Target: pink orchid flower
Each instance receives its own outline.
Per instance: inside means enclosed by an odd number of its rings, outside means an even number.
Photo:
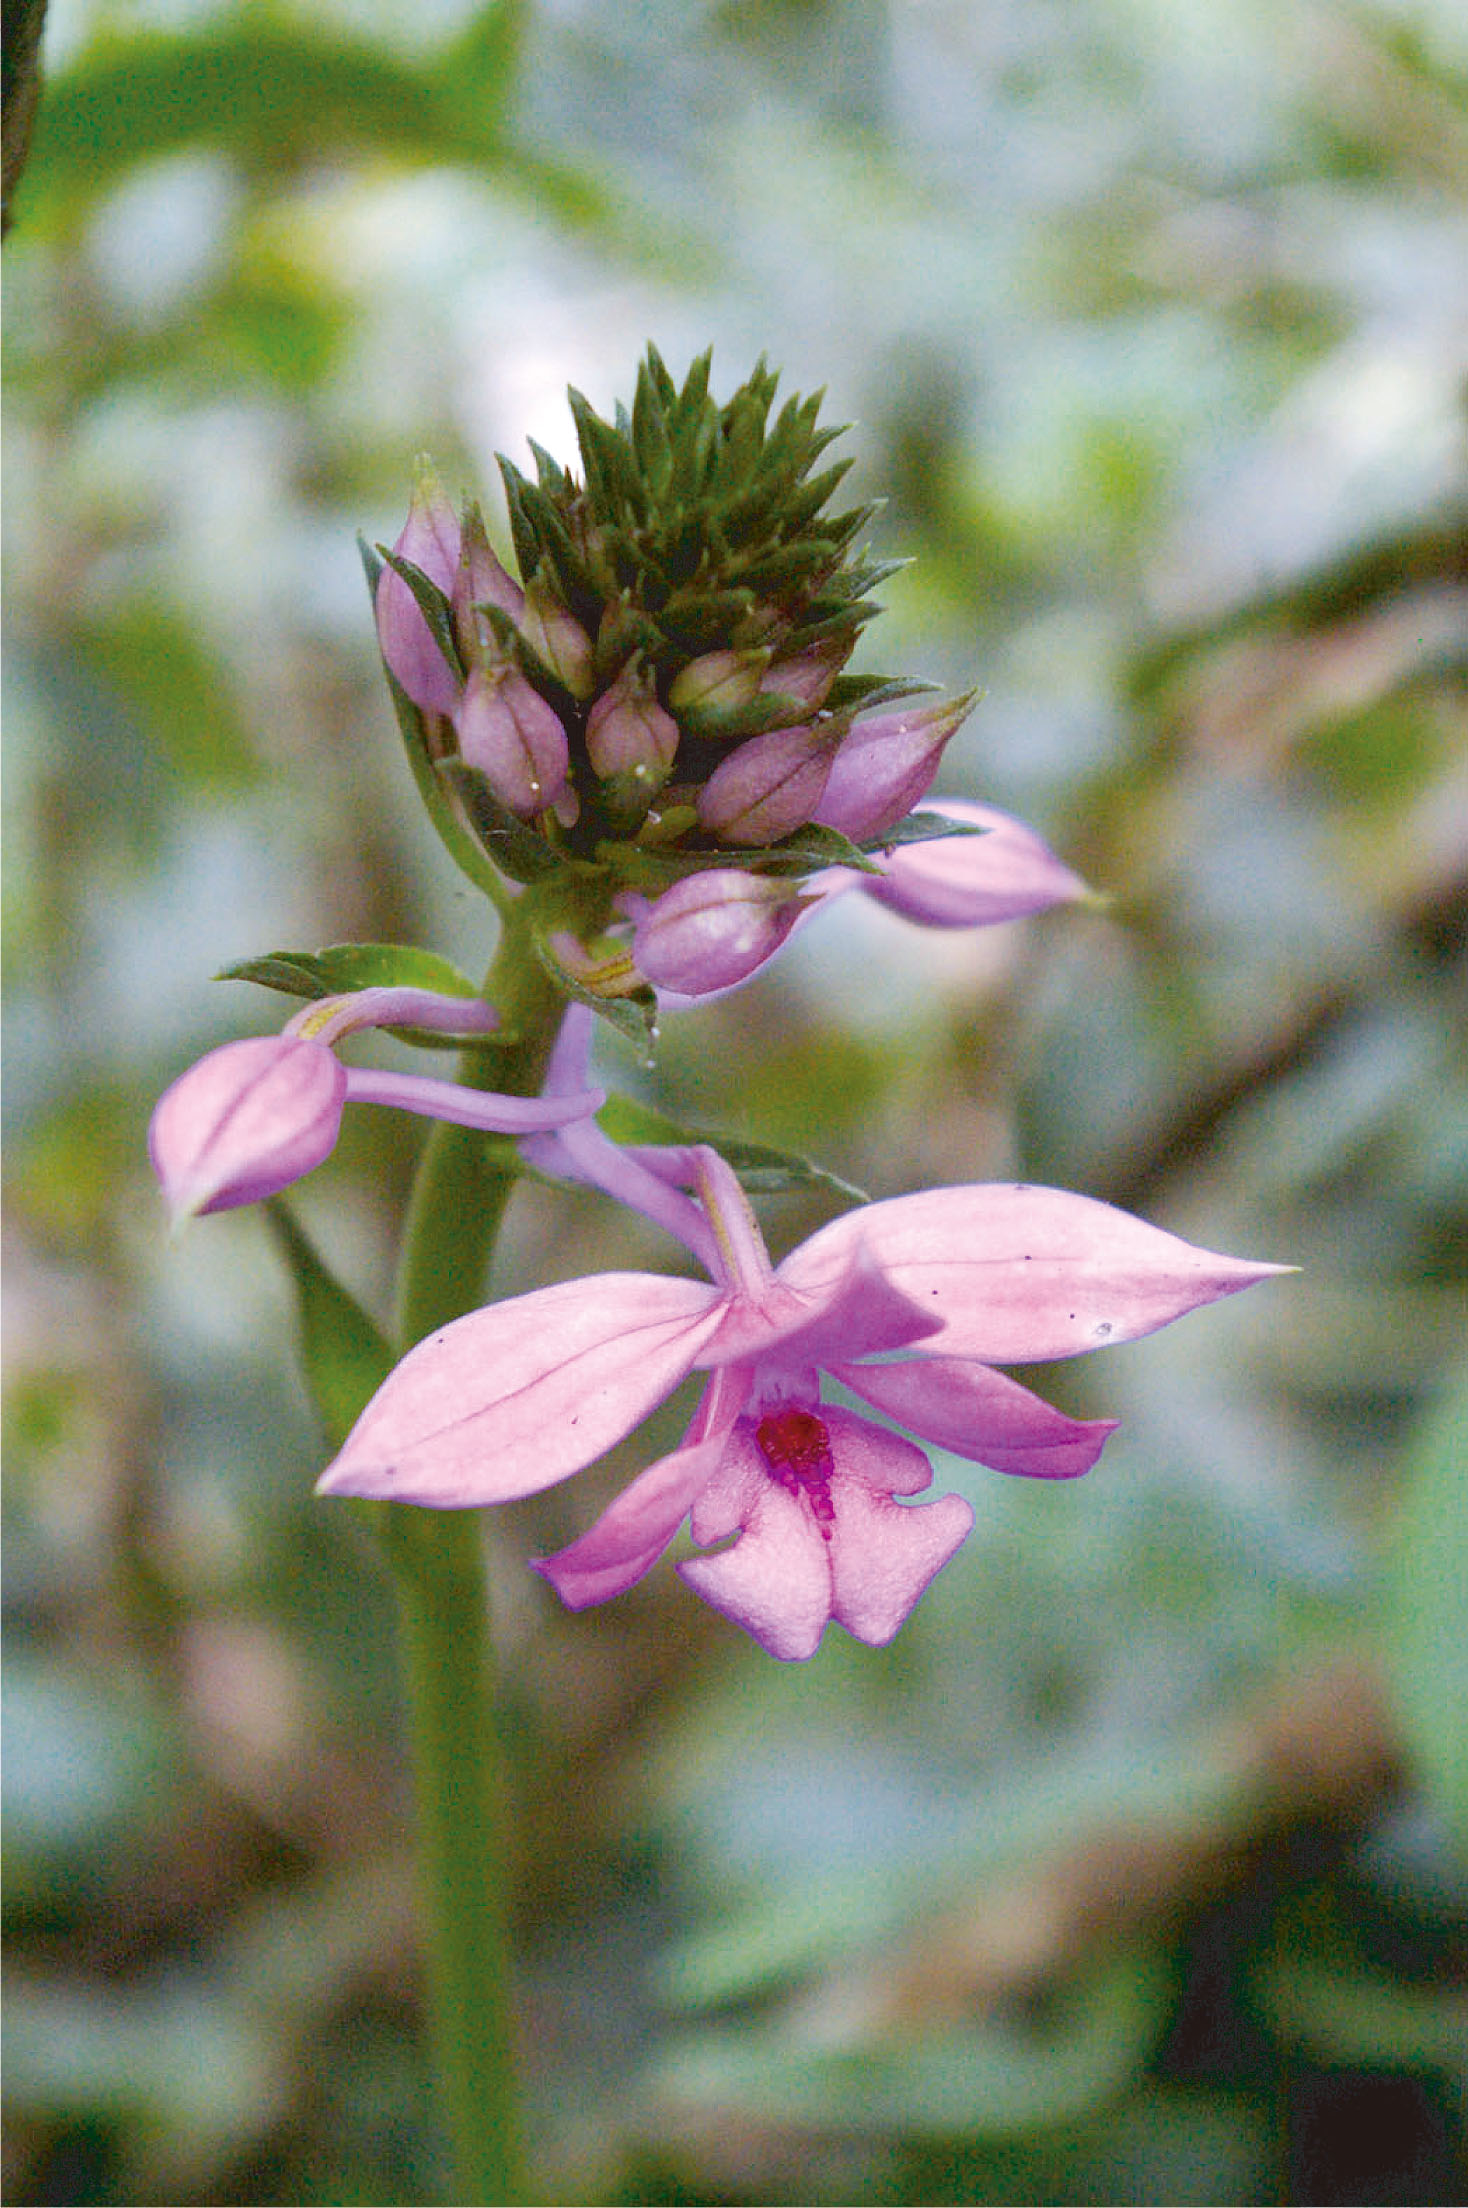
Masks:
[[[1048,1360],[1135,1338],[1284,1268],[1204,1252],[1105,1204],[1043,1187],[973,1186],[892,1199],[843,1215],[773,1267],[738,1182],[714,1151],[659,1152],[660,1171],[696,1186],[711,1239],[712,1282],[618,1272],[552,1286],[469,1314],[417,1345],[373,1398],[317,1491],[457,1509],[510,1501],[539,1492],[585,1467],[624,1437],[693,1370],[710,1376],[683,1445],[644,1470],[579,1540],[535,1565],[572,1609],[622,1593],[657,1562],[686,1518],[695,1542],[733,1545],[677,1566],[686,1582],[781,1660],[809,1658],[833,1619],[870,1646],[887,1643],[970,1530],[972,1511],[957,1495],[906,1508],[932,1481],[924,1452],[886,1426],[821,1400],[820,1372],[927,1441],[1006,1473],[1065,1479],[1090,1468],[1114,1425],[1068,1418],[992,1367]]]

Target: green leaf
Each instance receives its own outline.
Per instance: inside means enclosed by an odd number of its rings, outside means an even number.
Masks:
[[[456,756],[437,761],[433,772],[441,787],[452,791],[459,798],[485,853],[504,876],[517,883],[529,884],[554,873],[571,862],[500,801],[482,772]],[[503,901],[503,885],[497,885],[497,901]]]
[[[954,837],[977,836],[989,833],[989,829],[977,823],[959,821],[937,813],[918,811],[910,814],[878,838],[871,839],[863,848],[872,853],[878,853],[900,846]]]
[[[446,958],[417,946],[385,944],[339,944],[315,952],[279,951],[230,966],[214,978],[244,980],[312,1001],[379,987],[413,987],[477,1002],[479,994],[473,983]],[[471,1031],[459,1036],[404,1024],[391,1030],[424,1047],[455,1049],[495,1044],[498,1038]]]
[[[202,142],[228,148],[275,175],[295,162],[321,161],[335,145],[396,145],[415,157],[441,137],[444,121],[436,91],[422,75],[393,56],[388,48],[325,29],[241,10],[180,36],[163,32],[105,33],[91,41],[76,60],[50,78],[39,110],[28,188],[83,190],[89,198],[100,194],[118,173],[183,146]]]
[[[887,678],[877,675],[838,675],[833,682],[824,702],[829,711],[849,710],[862,713],[912,697],[935,692],[939,686],[923,680]]]
[[[387,1377],[397,1359],[381,1330],[327,1266],[280,1197],[267,1201],[265,1211],[295,1286],[302,1360],[307,1384],[331,1449],[339,1449],[371,1396]]]
[[[796,1189],[812,1189],[836,1196],[847,1206],[870,1201],[866,1192],[798,1154],[724,1134],[686,1127],[635,1099],[614,1092],[597,1116],[598,1126],[617,1143],[683,1147],[704,1142],[719,1151],[749,1193],[776,1193]]]
[[[1395,1545],[1388,1566],[1388,1657],[1404,1728],[1425,1787],[1443,1815],[1461,1853],[1468,1859],[1468,1532],[1468,1372],[1464,1370],[1417,1432],[1410,1456]]]

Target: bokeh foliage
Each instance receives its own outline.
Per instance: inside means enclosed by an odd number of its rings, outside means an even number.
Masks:
[[[1212,1245],[1299,1263],[1302,1275],[1095,1364],[1043,1376],[1068,1409],[1125,1421],[1095,1474],[1053,1493],[945,1464],[979,1512],[976,1534],[895,1646],[777,1668],[659,1574],[609,1611],[564,1617],[522,1560],[580,1527],[641,1450],[489,1526],[519,1773],[527,2066],[550,2197],[636,2200],[1446,2200],[1463,2187],[1467,1474],[1464,1028],[1468,41],[1448,0],[1129,0],[816,0],[160,9],[80,0],[51,12],[45,92],[7,254],[9,597],[8,2189],[16,2201],[396,2201],[443,2183],[420,2067],[413,1909],[388,1604],[348,1513],[309,1501],[322,1447],[290,1371],[288,1294],[263,1220],[231,1215],[167,1241],[141,1148],[151,1098],[202,1047],[275,1018],[263,993],[209,975],[281,945],[418,938],[478,970],[489,925],[418,824],[371,642],[353,536],[395,533],[417,449],[488,491],[493,449],[570,451],[567,381],[607,412],[651,336],[677,371],[708,341],[726,390],[763,350],[856,429],[857,494],[888,497],[873,549],[917,560],[888,586],[871,662],[988,690],[942,781],[1032,817],[1107,901],[992,937],[941,939],[837,907],[751,990],[667,1027],[656,1071],[609,1058],[614,1079],[666,1113],[798,1148],[875,1192],[1018,1172],[1118,1200]],[[414,1130],[365,1114],[299,1205],[332,1260],[379,1309]],[[525,1189],[501,1286],[669,1255],[593,1198]],[[779,1244],[823,1215],[815,1194],[766,1207]]]

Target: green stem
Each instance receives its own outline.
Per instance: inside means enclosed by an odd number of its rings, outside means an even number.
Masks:
[[[516,2086],[506,1791],[502,1766],[480,1526],[476,1515],[388,1506],[385,1545],[396,1576],[420,1846],[420,1873],[426,1917],[431,2031],[444,2117],[456,2158],[456,2201],[496,2208],[528,2200]],[[399,1284],[399,1332],[403,1349],[483,1302],[488,1265],[515,1177],[477,1131],[439,1124],[428,1139],[410,1210]],[[523,1095],[538,1093],[565,1003],[533,955],[529,895],[509,915],[486,986],[509,1038],[500,1050],[465,1053],[459,1078],[471,1084]]]

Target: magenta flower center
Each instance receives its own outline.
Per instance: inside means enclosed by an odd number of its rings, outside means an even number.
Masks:
[[[788,1405],[763,1417],[756,1428],[755,1439],[775,1481],[793,1495],[806,1497],[823,1538],[829,1542],[834,1525],[834,1510],[830,1493],[830,1480],[834,1469],[828,1429],[819,1416]]]

